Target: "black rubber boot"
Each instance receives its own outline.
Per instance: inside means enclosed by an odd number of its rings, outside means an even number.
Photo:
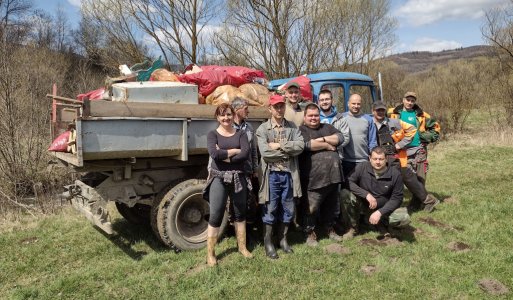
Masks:
[[[272,240],[272,235],[273,225],[267,224],[265,224],[264,233],[264,243],[265,251],[267,256],[272,259],[276,259],[278,258],[278,254],[277,254],[274,246]]]
[[[289,244],[288,243],[287,239],[287,235],[289,227],[289,224],[281,223],[279,232],[280,234],[280,240],[279,244],[281,249],[286,253],[293,253],[293,251]]]

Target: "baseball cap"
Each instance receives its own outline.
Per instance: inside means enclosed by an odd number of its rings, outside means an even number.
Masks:
[[[373,110],[382,109],[386,109],[386,105],[381,101],[375,101],[374,103],[373,101],[372,108]]]
[[[272,105],[274,105],[280,103],[285,103],[284,97],[280,95],[272,95],[269,100],[269,104]]]
[[[300,89],[300,85],[297,82],[291,81],[287,83],[284,88],[287,89],[291,87],[295,87],[299,89]]]
[[[416,100],[417,98],[417,96],[415,92],[407,92],[404,96],[404,98],[411,97],[415,98]]]

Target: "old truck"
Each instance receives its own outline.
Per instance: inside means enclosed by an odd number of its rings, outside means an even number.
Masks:
[[[53,94],[47,96],[53,100],[51,126],[53,137],[66,130],[71,130],[71,153],[52,152],[55,158],[63,165],[71,168],[84,175],[66,188],[65,195],[77,210],[87,217],[93,224],[108,234],[114,233],[106,203],[112,201],[121,215],[130,222],[142,226],[150,225],[155,235],[162,243],[175,250],[195,250],[205,246],[210,204],[202,198],[202,191],[206,183],[208,156],[206,142],[207,133],[218,125],[214,115],[215,107],[209,105],[89,100],[78,101],[58,96],[55,87]],[[324,88],[332,90],[336,104],[340,111],[346,110],[349,93],[357,92],[363,95],[365,107],[369,108],[376,95],[374,85],[370,77],[354,73],[330,72],[309,75],[314,95]],[[266,107],[250,107],[250,121],[255,128],[270,115]],[[281,79],[269,82],[273,89],[290,79]],[[229,219],[226,214],[220,229],[226,228]]]

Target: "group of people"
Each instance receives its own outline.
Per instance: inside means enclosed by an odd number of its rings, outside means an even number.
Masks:
[[[306,234],[306,245],[318,246],[317,226],[324,227],[330,239],[340,241],[354,237],[363,226],[370,226],[384,232],[393,227],[402,228],[410,223],[409,213],[421,209],[431,212],[440,201],[426,191],[425,182],[428,166],[426,145],[439,139],[440,125],[416,104],[417,96],[412,92],[406,93],[400,105],[388,111],[383,102],[377,101],[372,104],[372,116],[361,112],[362,97],[356,93],[349,97],[347,112],[339,113],[334,105],[332,91],[325,89],[318,94],[318,104],[310,102],[300,106],[301,99],[298,84],[291,83],[285,87],[285,96],[274,94],[269,99],[270,118],[255,130],[246,120],[248,116],[248,103],[243,99],[237,98],[230,104],[220,104],[215,113],[219,126],[208,134],[209,174],[204,195],[210,202],[210,214],[207,232],[207,264],[216,266],[215,246],[228,197],[233,207],[232,214],[239,252],[248,259],[253,255],[246,249],[246,214],[249,196],[258,188],[258,201],[262,210],[265,254],[275,260],[278,256],[273,240],[273,233],[277,234],[279,247],[286,253],[293,253],[287,239],[290,224],[299,224]],[[287,110],[303,113],[303,123],[299,127],[284,117]],[[408,207],[402,207],[404,184],[412,194]],[[344,224],[345,233],[341,236],[335,231]]]

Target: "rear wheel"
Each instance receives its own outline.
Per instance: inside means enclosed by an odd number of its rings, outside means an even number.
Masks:
[[[144,225],[146,226],[150,224],[150,216],[151,206],[147,205],[140,204],[136,204],[132,207],[130,207],[124,203],[116,202],[115,204],[118,211],[126,220],[133,224],[138,225]]]
[[[158,219],[160,219],[162,226],[158,226],[161,238],[165,241],[169,241],[180,250],[195,250],[203,248],[206,244],[208,220],[209,218],[209,203],[203,199],[202,193],[206,185],[206,180],[191,179],[180,183],[170,190],[162,199],[165,203],[158,213]],[[225,213],[220,229],[220,235],[224,232],[228,223],[228,214]]]

